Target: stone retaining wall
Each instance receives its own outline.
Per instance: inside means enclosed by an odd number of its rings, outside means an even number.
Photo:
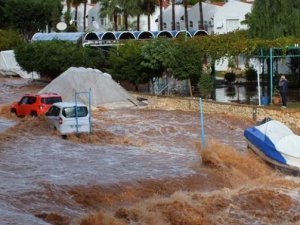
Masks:
[[[282,122],[291,128],[295,130],[300,130],[300,110],[292,109],[281,109],[280,106],[269,106],[243,105],[235,103],[224,103],[216,102],[208,100],[203,100],[203,109],[204,113],[221,113],[253,120],[259,121],[267,117],[277,120]],[[148,108],[153,109],[173,110],[192,111],[199,111],[199,98],[187,98],[162,96],[150,95],[135,93],[130,93],[135,97],[139,97],[147,99],[148,103]]]

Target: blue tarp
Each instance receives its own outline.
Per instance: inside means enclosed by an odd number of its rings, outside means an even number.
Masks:
[[[261,131],[254,127],[250,127],[252,128],[248,128],[244,131],[244,135],[248,140],[251,143],[258,149],[262,152],[268,157],[278,162],[283,164],[287,164],[287,162],[283,156],[277,151],[274,144],[269,138],[266,134],[262,133]]]

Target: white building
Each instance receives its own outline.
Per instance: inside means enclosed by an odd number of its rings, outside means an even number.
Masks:
[[[203,2],[202,4],[202,8],[204,24],[204,30],[206,30],[209,34],[213,33],[214,29],[214,16],[217,10],[223,6],[219,5]],[[196,30],[201,29],[201,25],[200,10],[199,3],[198,3],[193,6],[193,7],[189,9],[188,14],[189,22],[189,26],[190,30]],[[182,21],[182,26],[184,26],[184,21]]]
[[[92,5],[91,0],[88,0],[85,19],[86,21],[86,31],[89,32],[93,31],[98,32],[112,30],[113,28],[113,16],[108,16],[102,17],[100,16],[101,6],[101,2]],[[77,28],[80,32],[84,31],[83,19],[84,9],[84,4],[82,4],[78,7],[77,16]],[[150,27],[152,31],[158,31],[158,23],[154,21],[158,17],[159,11],[159,7],[157,7],[154,13],[150,17]],[[147,15],[141,15],[140,20],[140,30],[148,30],[148,19]],[[129,25],[131,25],[129,29],[134,31],[136,28],[136,17],[129,17],[128,20]],[[118,27],[122,29],[124,26],[124,17],[120,14],[117,18]],[[75,8],[72,6],[71,11],[72,22],[75,23]],[[64,2],[63,14],[67,9],[66,2]]]
[[[182,4],[179,4],[175,5],[175,30],[181,30],[185,29],[184,25],[184,23],[182,27],[182,22],[181,18],[184,13],[184,8]],[[172,5],[169,5],[163,12],[163,29],[160,30],[172,30]],[[159,14],[158,17],[158,23],[160,23],[159,20]]]
[[[80,4],[77,10],[77,18],[75,22],[75,8],[73,7],[71,7],[71,19],[70,23],[77,23],[77,28],[80,32],[84,31],[84,21],[83,17],[84,11],[84,4]],[[87,1],[86,12],[87,12],[93,8],[95,4],[92,4],[90,0]],[[66,1],[63,1],[63,9],[62,13],[64,14],[67,10],[67,8]],[[87,25],[87,23],[88,19],[89,18],[85,17],[86,23],[86,27]],[[63,17],[62,20],[64,20]]]
[[[88,31],[102,31],[113,30],[113,24],[114,22],[112,16],[100,17],[101,3],[98,3],[93,6],[93,8],[89,10],[87,15],[88,19]],[[157,29],[157,24],[155,21],[159,12],[159,8],[157,7],[155,11],[151,16],[150,14],[150,27],[152,31],[156,31]],[[147,15],[141,15],[140,18],[140,30],[148,30],[148,19]],[[136,30],[136,22],[137,18],[135,17],[128,17],[129,29],[130,30]],[[117,20],[118,25],[119,29],[123,30],[125,30],[121,28],[124,27],[124,18],[122,15],[118,15]]]
[[[215,34],[222,34],[234,31],[235,30],[244,30],[248,28],[247,25],[241,23],[245,20],[246,15],[251,12],[252,8],[252,4],[235,0],[230,0],[215,12],[214,19],[214,25],[213,29]],[[228,68],[228,64],[229,60],[226,58],[222,58],[220,61],[216,62],[216,71],[226,71]],[[241,70],[245,69],[245,60],[246,60],[243,56],[239,56],[237,60],[238,60],[238,66]]]
[[[230,32],[235,30],[242,29],[247,29],[247,25],[241,23],[245,20],[246,15],[251,12],[252,8],[252,4],[239,1],[235,0],[229,0],[229,1],[217,10],[214,15],[214,33],[217,34],[222,34]]]

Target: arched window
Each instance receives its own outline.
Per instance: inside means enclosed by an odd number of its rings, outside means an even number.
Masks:
[[[163,26],[164,31],[166,28],[167,30],[167,25],[164,21]]]

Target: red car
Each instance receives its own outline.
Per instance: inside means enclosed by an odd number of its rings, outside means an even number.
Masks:
[[[26,116],[30,115],[33,116],[37,116],[42,115],[46,113],[53,103],[59,102],[63,101],[62,100],[61,96],[60,96],[55,93],[46,93],[44,94],[27,94],[23,96],[19,102],[14,102],[11,107],[11,113],[13,113],[17,115],[18,116]]]

